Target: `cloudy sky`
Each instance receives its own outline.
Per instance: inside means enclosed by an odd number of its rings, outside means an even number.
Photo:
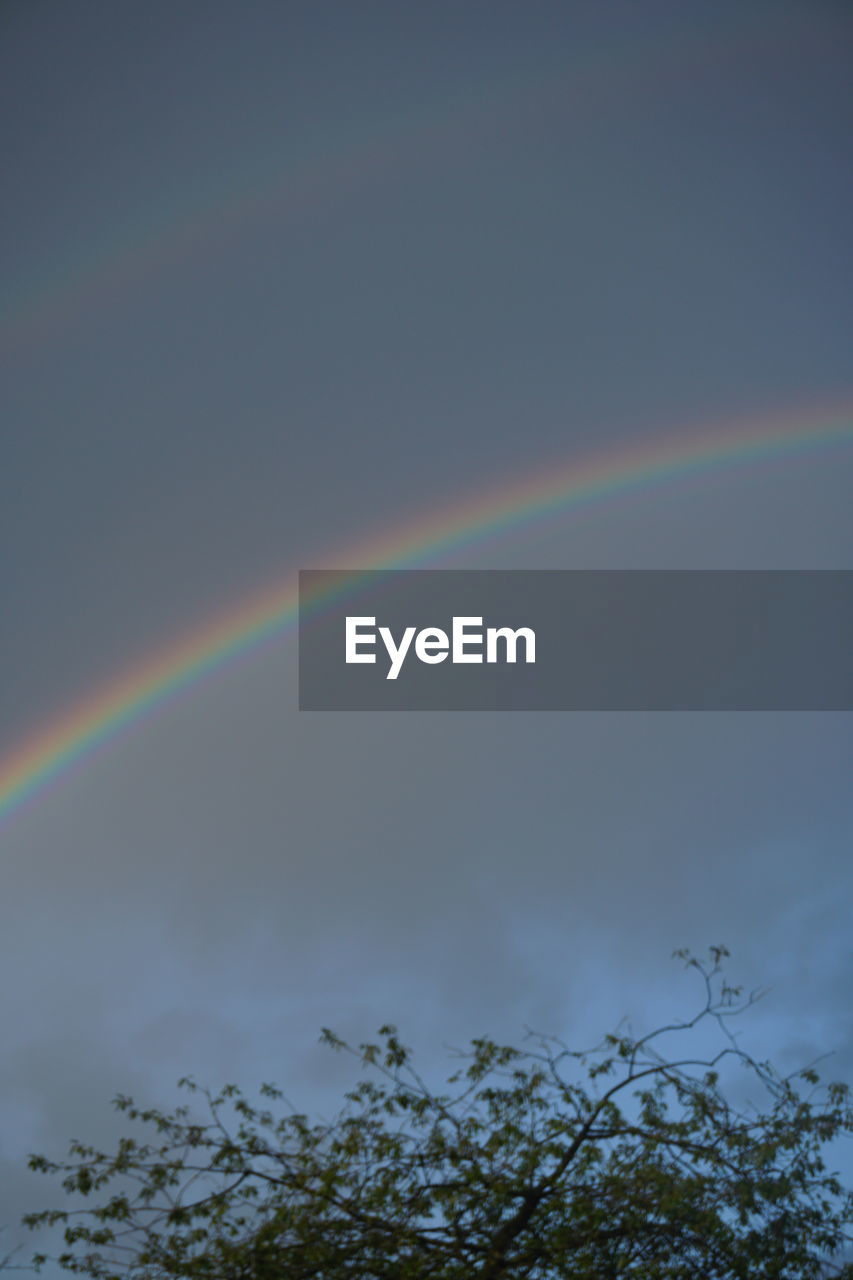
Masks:
[[[199,3],[9,0],[0,11],[0,111],[4,180],[0,329],[2,372],[0,754],[111,679],[301,567],[335,566],[358,543],[532,473],[643,442],[777,418],[819,427],[824,405],[852,402],[851,167],[853,12],[832,0],[564,3]],[[277,1080],[306,1108],[342,1077],[315,1043],[321,1025],[359,1039],[390,1018],[426,1054],[479,1033],[517,1039],[525,1024],[585,1039],[630,1013],[637,1026],[690,1007],[692,988],[668,957],[674,947],[728,943],[736,979],[773,988],[753,1017],[750,1046],[791,1066],[833,1048],[835,1072],[853,1076],[849,1007],[853,724],[845,714],[310,714],[297,711],[294,636],[288,632],[113,740],[2,825],[0,1159],[6,1222],[52,1193],[20,1169],[25,1154],[111,1133],[110,1098],[120,1090],[169,1103],[183,1073],[208,1082]],[[563,512],[444,556],[456,567],[853,568],[853,449],[849,445],[687,476]]]

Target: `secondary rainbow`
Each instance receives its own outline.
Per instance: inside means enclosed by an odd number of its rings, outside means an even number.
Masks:
[[[683,436],[658,437],[537,471],[385,531],[322,559],[332,568],[364,570],[421,566],[524,524],[623,493],[697,473],[853,444],[853,397],[786,414],[722,424]],[[294,571],[286,579],[235,605],[187,633],[180,640],[108,681],[0,759],[0,821],[7,819],[44,788],[183,691],[287,633],[296,618],[298,601]]]
[[[60,338],[89,308],[97,312],[180,264],[209,255],[247,227],[273,217],[279,224],[342,201],[360,183],[386,172],[396,157],[418,155],[424,146],[439,154],[442,148],[474,145],[483,130],[487,135],[523,113],[549,112],[571,95],[574,117],[588,119],[609,93],[623,93],[627,75],[634,93],[659,92],[663,83],[709,72],[724,78],[728,61],[748,51],[752,61],[787,46],[795,47],[802,34],[797,23],[789,21],[769,38],[765,18],[743,9],[708,22],[699,17],[691,28],[676,22],[603,38],[584,48],[582,60],[568,69],[564,58],[492,80],[468,79],[455,92],[371,121],[341,122],[316,139],[303,156],[283,157],[280,141],[274,135],[212,182],[191,168],[181,183],[156,185],[156,195],[117,222],[102,224],[92,238],[54,258],[50,245],[41,246],[41,270],[10,285],[0,303],[0,342],[21,355],[57,330]]]

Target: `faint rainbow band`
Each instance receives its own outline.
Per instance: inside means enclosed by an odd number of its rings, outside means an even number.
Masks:
[[[417,567],[523,525],[630,491],[705,472],[853,444],[853,398],[781,414],[724,424],[680,437],[654,438],[540,471],[469,497],[322,558],[333,568],[365,570]],[[284,635],[296,620],[299,605],[294,571],[288,578],[234,605],[182,636],[178,641],[114,677],[0,758],[0,823],[97,750],[184,691]],[[334,593],[334,587],[310,602],[317,609]]]

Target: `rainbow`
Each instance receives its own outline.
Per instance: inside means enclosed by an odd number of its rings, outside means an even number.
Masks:
[[[273,218],[280,225],[338,201],[390,168],[399,156],[474,143],[481,134],[495,133],[520,114],[551,111],[570,100],[587,115],[598,102],[627,91],[659,91],[664,81],[702,74],[724,74],[728,61],[747,50],[752,58],[799,45],[811,30],[788,20],[779,29],[768,29],[764,17],[744,11],[707,22],[700,18],[690,27],[638,30],[623,39],[609,38],[587,50],[584,61],[568,71],[562,56],[548,69],[537,63],[533,71],[467,85],[455,94],[355,127],[340,127],[317,138],[305,154],[282,157],[277,140],[235,165],[227,179],[208,182],[200,175],[129,214],[119,224],[102,226],[92,240],[56,259],[48,251],[36,276],[23,276],[0,297],[0,342],[21,357],[57,331],[62,335],[88,311],[100,311],[178,264],[209,255],[248,226]]]
[[[656,438],[541,470],[443,508],[323,558],[334,568],[367,570],[421,566],[534,521],[635,490],[695,474],[853,444],[853,397],[786,415],[728,423],[678,437]],[[285,635],[295,622],[298,607],[296,576],[294,571],[286,579],[234,605],[182,636],[177,642],[114,677],[0,758],[0,822],[6,820],[58,779],[178,695]]]

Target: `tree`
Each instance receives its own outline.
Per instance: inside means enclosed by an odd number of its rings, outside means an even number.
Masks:
[[[364,1070],[336,1119],[320,1123],[293,1111],[275,1086],[264,1085],[257,1105],[233,1085],[214,1094],[185,1079],[191,1102],[169,1113],[118,1097],[117,1110],[154,1132],[147,1142],[125,1136],[110,1155],[75,1141],[65,1163],[33,1156],[32,1168],[63,1176],[65,1191],[97,1200],[96,1207],[32,1214],[28,1225],[64,1224],[62,1266],[95,1277],[184,1277],[188,1280],[467,1280],[583,1278],[797,1280],[831,1274],[853,1277],[853,1265],[837,1262],[851,1222],[851,1198],[825,1164],[826,1145],[853,1128],[846,1086],[821,1086],[813,1066],[787,1077],[741,1050],[730,1023],[757,998],[727,984],[721,971],[725,948],[713,948],[707,962],[676,952],[701,978],[703,997],[694,1017],[637,1037],[620,1028],[589,1051],[575,1051],[555,1038],[529,1033],[521,1049],[475,1038],[440,1094],[425,1083],[393,1026],[381,1028],[378,1043],[352,1048],[326,1030],[323,1038],[331,1048],[356,1054]],[[675,1039],[706,1038],[708,1028],[717,1042],[711,1054],[673,1053]],[[742,1100],[751,1089],[763,1105]]]

